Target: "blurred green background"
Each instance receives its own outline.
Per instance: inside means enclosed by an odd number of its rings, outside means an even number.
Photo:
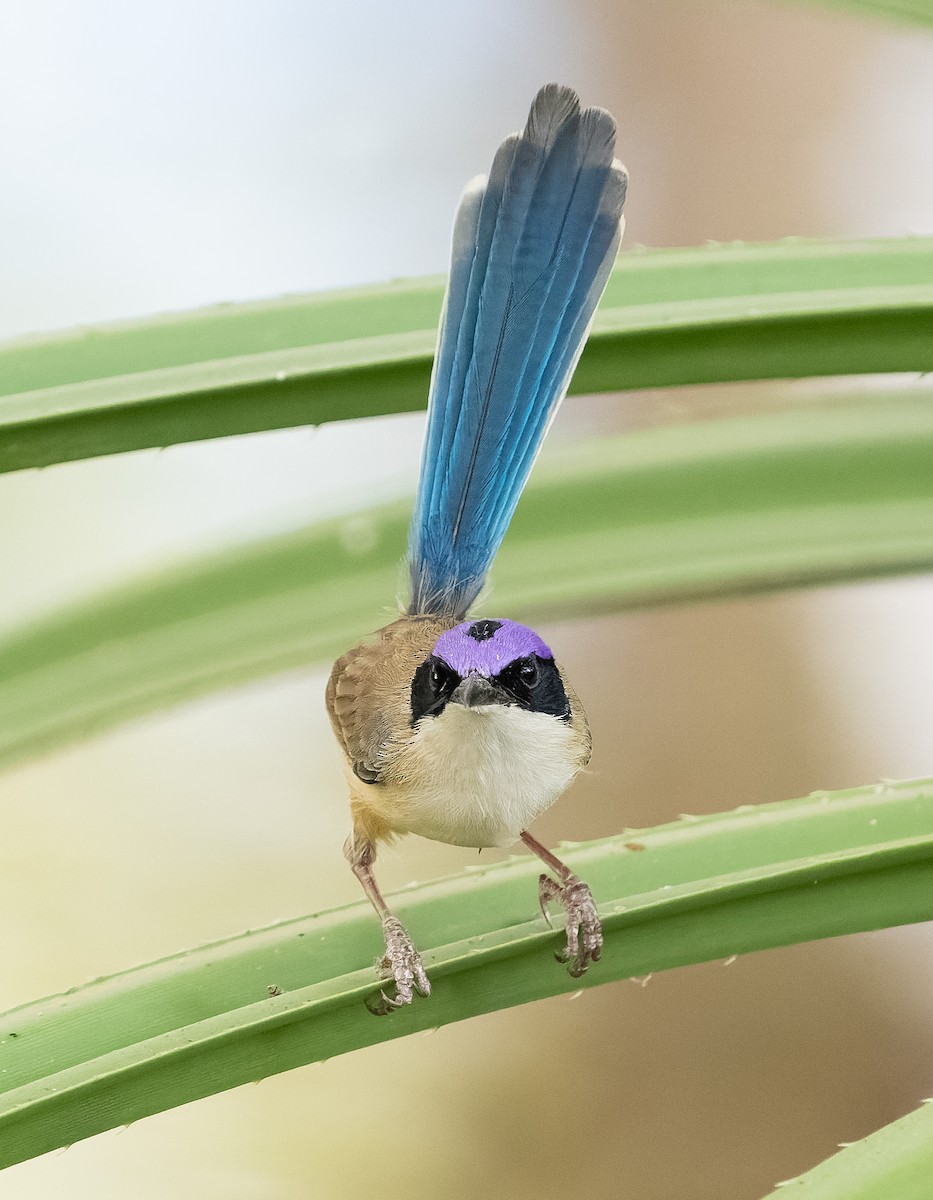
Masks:
[[[0,12],[0,123],[6,165],[0,203],[5,287],[0,295],[0,336],[158,311],[445,270],[450,220],[461,188],[523,117],[538,85],[558,78],[615,112],[631,181],[626,244],[670,245],[789,236],[933,235],[933,35],[800,5],[662,0],[325,6],[294,1],[147,5],[42,0]],[[708,964],[510,1011],[299,1070],[101,1136],[0,1174],[0,1197],[364,1197],[542,1197],[577,1190],[595,1198],[749,1200],[915,1105],[933,1090],[933,935],[915,927]],[[338,758],[323,711],[324,667],[182,707],[4,776],[0,877],[3,944],[0,1009],[211,938],[358,898],[339,850],[348,822]],[[590,714],[596,749],[591,771],[539,825],[539,837],[583,839],[698,812],[932,771],[931,581],[920,579],[610,617],[547,629]],[[143,567],[409,490],[417,475],[421,415],[184,446],[0,477],[0,622],[5,628]],[[825,403],[852,383],[817,382],[684,390],[568,401],[544,454],[582,435],[769,407]],[[381,856],[384,887],[458,870],[476,856],[412,838]]]

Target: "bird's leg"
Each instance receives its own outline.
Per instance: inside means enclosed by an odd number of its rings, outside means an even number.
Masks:
[[[377,971],[385,979],[395,983],[395,995],[390,996],[383,990],[376,996],[367,1001],[367,1006],[375,1015],[385,1015],[392,1010],[412,1001],[414,988],[423,996],[430,995],[431,988],[420,957],[404,927],[388,907],[377,885],[373,871],[375,847],[372,842],[350,836],[345,844],[344,853],[354,873],[381,920],[386,944],[385,956],[377,960]]]
[[[568,964],[569,974],[575,978],[582,976],[591,963],[600,960],[603,940],[600,921],[590,889],[574,872],[528,832],[524,830],[520,835],[522,842],[539,857],[556,877],[556,881],[544,873],[539,877],[539,901],[546,920],[550,923],[546,905],[552,900],[558,902],[566,912],[567,947],[556,954],[558,961]]]

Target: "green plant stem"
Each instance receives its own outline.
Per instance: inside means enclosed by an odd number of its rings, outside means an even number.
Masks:
[[[933,0],[822,0],[828,7],[852,10],[856,13],[893,20],[903,23],[933,26]]]
[[[428,280],[219,308],[8,343],[0,348],[0,471],[248,432],[419,409],[425,405],[442,285]],[[851,243],[787,241],[775,244],[627,253],[614,272],[571,389],[579,393],[717,381],[933,369],[933,238]]]
[[[582,445],[547,471],[536,471],[496,563],[492,602],[499,612],[531,621],[626,608],[634,605],[928,569],[933,565],[933,405],[928,391],[914,397],[670,428]],[[246,546],[148,578],[73,606],[0,641],[0,766],[6,766],[180,700],[301,665],[322,663],[389,619],[385,604],[397,593],[409,506],[403,502]]]
[[[435,988],[431,997],[385,1018],[372,1017],[362,1001],[375,990],[372,962],[379,951],[380,927],[365,902],[286,923],[189,952],[21,1008],[0,1016],[0,1165],[6,1165],[179,1104],[313,1061],[467,1017],[632,976],[791,943],[932,918],[933,914],[933,780],[871,787],[698,818],[566,849],[564,857],[590,883],[602,915],[606,940],[603,960],[577,981],[552,960],[563,936],[535,915],[538,862],[524,857],[404,891],[392,901],[422,951]]]
[[[927,1100],[921,1108],[847,1147],[803,1175],[781,1183],[765,1200],[929,1200],[933,1178],[933,1101]]]

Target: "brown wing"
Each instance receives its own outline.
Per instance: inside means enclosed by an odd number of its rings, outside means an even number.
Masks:
[[[571,724],[579,737],[580,755],[579,766],[580,770],[586,767],[591,757],[592,749],[592,739],[587,717],[575,689],[571,685],[562,669],[558,667],[571,709]]]
[[[392,751],[409,732],[411,715],[411,683],[416,669],[430,654],[440,634],[454,624],[453,620],[421,617],[403,617],[379,631],[375,640],[362,643],[345,653],[334,664],[326,690],[326,706],[337,738],[358,778],[367,783],[381,783],[392,758]]]

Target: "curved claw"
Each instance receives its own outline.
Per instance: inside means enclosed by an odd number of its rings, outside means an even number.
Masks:
[[[372,1014],[378,1016],[383,1016],[401,1006],[404,1001],[389,996],[384,990],[380,990],[378,994],[365,999],[365,1005]]]
[[[543,874],[539,881],[539,898],[542,908],[550,901],[557,901],[566,911],[566,926],[567,942],[565,947],[555,953],[556,960],[568,966],[569,975],[574,978],[580,978],[592,963],[600,960],[603,942],[601,924],[589,886],[574,875],[569,876],[566,883],[562,885]]]
[[[395,986],[395,995],[391,996],[383,990],[366,1000],[366,1006],[374,1015],[383,1016],[405,1004],[412,1003],[414,990],[424,997],[430,995],[431,988],[421,958],[414,946],[408,933],[397,918],[390,916],[383,919],[383,926],[386,942],[386,951],[383,957],[377,961],[377,970],[382,977],[393,982]]]

